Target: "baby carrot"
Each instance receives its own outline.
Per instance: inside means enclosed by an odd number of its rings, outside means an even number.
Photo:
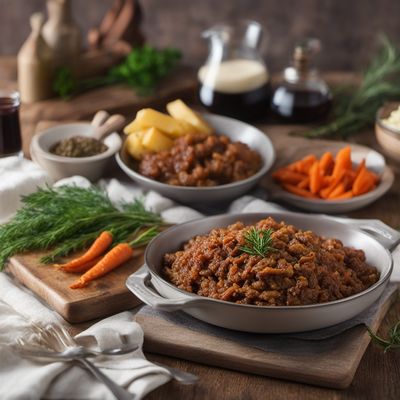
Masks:
[[[74,273],[85,272],[95,265],[101,260],[103,256],[99,256],[77,267],[76,266],[70,267],[63,265],[60,266],[60,270],[64,271],[65,272]]]
[[[92,260],[97,257],[103,254],[107,248],[112,244],[113,238],[111,233],[107,231],[103,231],[100,235],[94,242],[88,250],[81,256],[67,263],[63,264],[55,264],[55,266],[60,267],[67,269],[71,271],[76,268],[80,268],[82,264]]]
[[[96,279],[106,274],[114,269],[118,267],[125,262],[132,258],[134,252],[131,246],[127,243],[120,243],[109,251],[97,264],[90,269],[84,274],[74,283],[70,285],[71,289],[83,288],[91,281]]]

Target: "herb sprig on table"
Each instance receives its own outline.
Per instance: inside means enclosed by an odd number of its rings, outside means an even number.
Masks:
[[[53,84],[53,88],[56,94],[62,98],[67,99],[73,95],[92,89],[108,85],[120,83],[124,83],[136,90],[139,95],[146,95],[151,93],[162,78],[168,75],[175,66],[181,57],[180,51],[172,48],[167,48],[160,50],[154,48],[150,46],[144,46],[135,49],[127,56],[123,62],[113,68],[104,76],[97,77],[79,80],[75,79],[72,71],[68,68],[64,67],[59,69],[56,74]]]
[[[141,200],[123,204],[118,208],[113,205],[105,193],[94,187],[86,189],[73,186],[67,187],[39,189],[38,191],[23,198],[23,206],[9,223],[0,226],[0,270],[3,268],[8,258],[18,253],[36,250],[52,250],[49,254],[40,261],[50,263],[73,252],[84,248],[91,244],[98,236],[100,232],[107,231],[111,232],[114,240],[113,244],[140,238],[139,246],[146,244],[151,238],[157,234],[157,229],[149,230],[152,234],[145,237],[139,236],[144,228],[158,228],[162,222],[159,215],[146,210]]]
[[[245,233],[244,237],[246,245],[238,247],[240,250],[250,255],[264,257],[270,252],[276,250],[272,245],[272,239],[271,235],[274,231],[271,229],[259,229],[253,226],[250,230]]]
[[[383,347],[384,351],[385,352],[386,352],[391,349],[399,349],[400,347],[400,321],[399,321],[390,329],[389,334],[387,339],[382,338],[375,334],[368,327],[368,331],[372,341],[382,347]]]
[[[339,88],[336,94],[333,112],[333,120],[326,125],[310,130],[304,134],[306,137],[313,138],[338,135],[344,138],[374,123],[377,110],[387,101],[400,99],[400,51],[386,36],[382,36],[382,48],[380,52],[372,61],[363,76],[362,82],[358,88]]]

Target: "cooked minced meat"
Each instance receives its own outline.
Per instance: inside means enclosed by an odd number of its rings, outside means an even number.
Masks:
[[[166,279],[181,289],[203,296],[243,304],[250,304],[264,306],[294,306],[328,302],[347,297],[363,291],[379,280],[379,271],[374,267],[367,264],[364,251],[344,246],[340,240],[321,237],[310,231],[304,231],[283,222],[278,223],[273,218],[267,218],[254,225],[259,229],[272,229],[272,247],[277,250],[268,252],[265,257],[250,255],[239,248],[246,245],[245,235],[251,227],[238,222],[225,228],[213,229],[208,235],[196,236],[184,245],[182,250],[164,255],[162,273]]]
[[[171,149],[155,153],[145,154],[139,165],[139,172],[143,175],[158,181],[173,185],[184,186],[214,186],[239,181],[247,178],[259,171],[262,165],[261,156],[242,142],[233,142],[227,137],[223,135],[197,135],[189,134],[177,139]]]

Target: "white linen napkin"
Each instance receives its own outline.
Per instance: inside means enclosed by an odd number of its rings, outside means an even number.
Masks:
[[[45,171],[31,161],[17,156],[12,156],[10,157],[0,158],[0,223],[4,222],[12,216],[21,204],[20,199],[22,195],[26,195],[37,190],[37,187],[52,183],[51,179]]]
[[[0,291],[1,295],[0,306],[0,399],[5,400],[15,400],[38,399],[42,398],[51,399],[114,399],[112,393],[101,383],[78,365],[57,362],[44,364],[20,358],[9,346],[19,337],[29,338],[32,333],[30,326],[33,321],[44,324],[55,323],[61,324],[65,323],[59,315],[49,309],[24,289],[12,282],[11,278],[4,274],[0,274]],[[122,312],[97,323],[75,337],[78,343],[97,350],[105,350],[113,348],[119,348],[124,345],[138,345],[139,349],[130,354],[102,358],[95,363],[109,377],[126,388],[139,399],[158,386],[167,382],[170,378],[168,371],[147,361],[142,353],[143,332],[140,326],[134,321],[132,312]]]
[[[50,310],[29,292],[21,287],[4,274],[0,274],[0,352],[0,399],[37,399],[41,397],[52,399],[70,398],[101,399],[113,398],[110,392],[90,375],[77,367],[54,363],[42,365],[23,360],[12,353],[8,346],[17,336],[29,334],[29,321],[50,322],[65,322],[57,314]],[[169,380],[168,372],[144,359],[143,352],[139,350],[133,354],[99,364],[104,372],[121,384],[125,385],[139,398],[158,386]],[[99,181],[99,186],[106,190],[111,200],[115,203],[122,201],[131,201],[135,198],[142,198],[146,207],[160,214],[167,223],[181,223],[202,217],[201,213],[188,207],[179,205],[155,192],[144,193],[142,189],[133,184],[122,183],[115,179]],[[122,337],[141,346],[143,338],[143,333],[139,325],[133,322],[131,313],[125,312],[101,321],[79,335],[77,339],[101,349],[120,345]],[[285,209],[279,205],[250,196],[245,196],[231,203],[228,211],[233,213],[277,211]],[[12,215],[19,206],[15,200],[21,192],[19,184],[14,195],[11,191],[0,203],[0,211],[7,209],[8,215]],[[57,182],[54,186],[71,185],[90,187],[90,182],[82,177],[71,177]],[[400,248],[394,251],[395,269],[391,281],[400,281]],[[27,172],[23,167],[14,171],[15,180],[19,182],[23,180],[20,176]],[[156,374],[149,376],[145,374],[149,369]],[[34,191],[37,185],[32,185],[29,191]],[[132,380],[144,374],[146,376],[137,380]],[[0,172],[0,183],[5,174]]]

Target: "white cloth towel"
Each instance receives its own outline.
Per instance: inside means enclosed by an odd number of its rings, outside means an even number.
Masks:
[[[37,187],[52,183],[50,178],[46,172],[34,163],[26,159],[16,156],[0,158],[0,223],[4,222],[12,216],[21,204],[20,200],[22,195],[26,195],[37,190]]]
[[[30,335],[30,321],[46,323],[56,322],[64,323],[61,317],[49,309],[27,290],[21,287],[4,274],[0,274],[0,399],[37,399],[43,397],[51,399],[69,398],[74,399],[112,399],[111,393],[88,373],[82,371],[79,367],[56,363],[41,365],[20,358],[10,350],[9,345],[16,337]],[[139,398],[169,380],[168,373],[145,359],[141,349],[143,338],[143,332],[139,325],[133,321],[132,313],[125,312],[103,320],[79,335],[76,339],[87,345],[103,349],[121,345],[123,338],[129,342],[138,344],[141,348],[133,354],[124,356],[99,363],[104,372],[119,383],[124,385]],[[155,192],[144,193],[137,185],[122,183],[115,179],[103,180],[97,183],[106,191],[113,202],[130,201],[138,197],[143,199],[146,207],[160,214],[166,222],[176,224],[202,217],[202,214],[188,207],[179,205]],[[249,196],[245,196],[230,204],[229,213],[255,212],[266,212],[284,209],[278,205]],[[71,185],[89,187],[91,183],[82,177],[72,177],[57,182],[54,186]],[[400,281],[400,249],[394,251],[395,261],[395,270],[391,280]],[[10,192],[7,196],[7,214],[12,215],[18,206],[14,195]],[[16,170],[13,170],[16,181],[22,181]],[[25,174],[26,169],[20,168],[20,174]],[[0,169],[0,184],[4,176]],[[147,371],[153,371],[154,375],[147,375]],[[31,187],[25,194],[36,189]],[[22,192],[18,187],[18,196]],[[4,203],[0,203],[2,212]]]
[[[31,400],[43,398],[50,399],[114,399],[113,395],[106,387],[87,372],[77,365],[57,362],[46,364],[20,358],[9,346],[19,337],[29,338],[32,333],[30,327],[32,322],[38,322],[43,324],[56,323],[60,324],[64,322],[60,316],[50,310],[37,299],[23,289],[14,284],[6,274],[0,274],[0,291],[1,295],[0,306],[0,399],[5,400]],[[157,366],[146,360],[142,352],[143,332],[140,326],[134,321],[132,312],[123,312],[98,322],[85,331],[76,336],[77,343],[98,350],[104,350],[121,347],[125,345],[138,345],[139,349],[132,353],[124,355],[101,358],[96,364],[108,376],[116,382],[125,387],[139,399],[157,387],[170,379],[169,373],[161,367]]]

